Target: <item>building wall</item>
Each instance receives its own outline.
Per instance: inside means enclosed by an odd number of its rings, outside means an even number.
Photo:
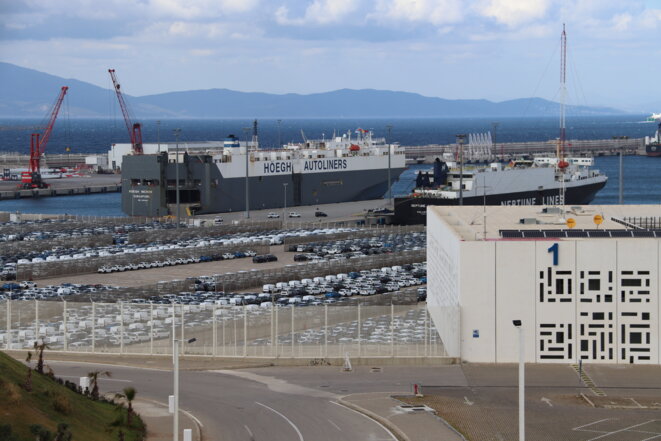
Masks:
[[[450,217],[442,217],[432,210],[428,213],[428,302],[432,318],[444,342],[449,337],[448,352],[470,362],[518,362],[518,337],[511,320],[522,319],[525,334],[526,358],[528,362],[561,363],[583,361],[602,363],[660,363],[661,343],[659,327],[660,306],[659,297],[659,257],[661,241],[654,239],[626,239],[461,241],[447,221]],[[458,305],[460,312],[460,323],[451,322],[449,306]],[[460,350],[456,350],[456,332],[460,335]]]
[[[428,292],[434,294],[427,297],[427,307],[443,342],[447,355],[453,357],[461,357],[460,316],[459,301],[460,287],[460,239],[435,211],[428,211],[427,232]]]

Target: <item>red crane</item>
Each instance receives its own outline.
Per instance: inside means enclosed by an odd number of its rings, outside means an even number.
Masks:
[[[40,161],[41,157],[44,153],[60,108],[68,89],[68,86],[62,86],[59,94],[52,108],[47,126],[43,134],[35,133],[31,134],[29,172],[22,172],[21,177],[22,186],[25,188],[46,188],[49,186],[41,179],[40,166]]]
[[[115,74],[115,69],[109,69],[109,71],[114,87],[120,106],[131,141],[133,154],[140,155],[138,154],[143,154],[143,150],[141,128],[141,123],[132,123],[128,108],[120,89],[120,85]]]

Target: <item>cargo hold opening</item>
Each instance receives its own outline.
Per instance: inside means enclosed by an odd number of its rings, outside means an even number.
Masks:
[[[200,190],[195,189],[191,190],[181,189],[179,191],[180,199],[180,203],[185,204],[200,203],[201,198],[200,194]],[[176,204],[176,190],[167,190],[166,201],[167,204]]]

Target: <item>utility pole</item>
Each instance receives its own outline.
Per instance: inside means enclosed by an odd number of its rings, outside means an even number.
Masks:
[[[388,124],[386,127],[388,131],[388,138],[386,142],[388,149],[388,186],[389,206],[394,209],[391,184],[391,153],[392,149],[391,142],[391,136],[392,124]]]
[[[619,156],[619,195],[618,202],[621,206],[623,203],[624,198],[623,195],[624,178],[623,173],[623,155],[622,151],[620,151]]]
[[[245,156],[246,154],[245,161],[245,212],[244,216],[247,220],[250,216],[249,209],[249,146],[248,135],[251,129],[250,127],[243,128],[245,136],[246,141],[245,150]]]
[[[492,122],[493,134],[493,143],[494,151],[498,150],[497,149],[497,129],[499,125],[499,122]],[[503,146],[501,144],[500,155],[501,160],[505,159],[504,158]]]
[[[161,121],[159,120],[156,121],[157,127],[157,135],[158,153],[162,152],[161,151],[160,146],[160,129]]]
[[[176,147],[175,151],[176,153],[175,168],[176,190],[175,188],[176,196],[176,218],[177,220],[176,229],[180,229],[180,193],[179,170],[179,136],[182,129],[178,128],[173,130],[174,135],[176,140]]]
[[[277,122],[278,128],[277,126],[278,132],[278,143],[277,147],[278,149],[282,148],[281,135],[281,124],[282,120],[278,118]]]
[[[456,136],[459,149],[460,163],[460,171],[459,194],[459,205],[463,207],[463,144],[465,139],[467,135],[465,134],[458,134]]]

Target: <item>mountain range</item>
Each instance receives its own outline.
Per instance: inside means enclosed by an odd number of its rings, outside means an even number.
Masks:
[[[559,103],[539,98],[524,98],[498,102],[481,99],[462,99],[452,100],[405,92],[365,89],[358,90],[346,89],[304,95],[300,94],[276,94],[234,91],[226,89],[180,91],[142,96],[124,96],[135,118],[229,118],[237,117],[260,118],[373,117],[510,117],[558,115]],[[111,103],[117,109],[116,99],[112,90],[74,79],[67,79],[0,61],[0,117],[43,117],[52,105],[62,85],[69,86],[67,107],[70,117],[108,117]],[[621,110],[606,107],[568,106],[567,112],[572,115],[609,115],[628,113]]]

